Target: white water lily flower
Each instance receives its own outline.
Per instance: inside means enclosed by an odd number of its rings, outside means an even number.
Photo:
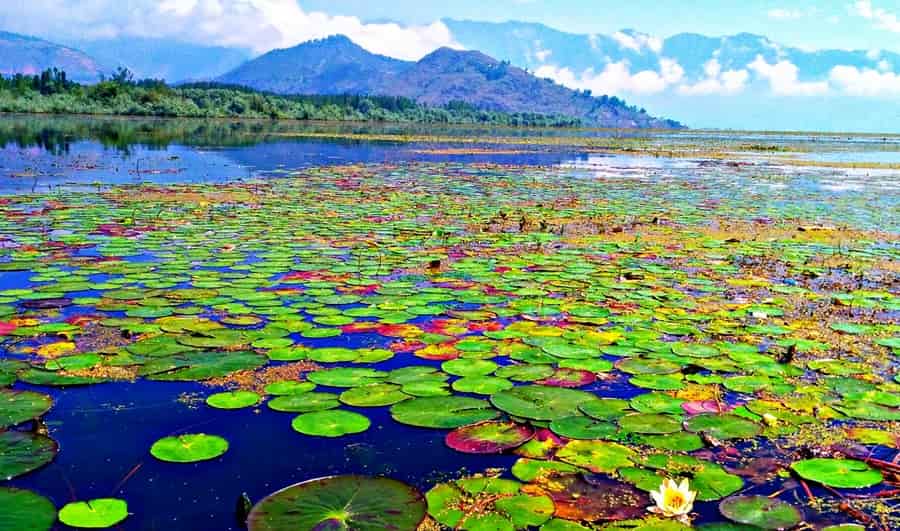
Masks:
[[[651,512],[657,513],[669,518],[677,518],[684,521],[688,519],[688,514],[692,511],[697,492],[690,490],[688,479],[683,479],[680,484],[671,479],[666,478],[662,483],[658,491],[654,491],[650,493],[652,499],[656,502],[656,506],[649,508]]]

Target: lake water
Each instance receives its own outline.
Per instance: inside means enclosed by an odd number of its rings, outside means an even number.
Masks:
[[[715,198],[724,189],[741,195],[741,216],[750,219],[791,212],[791,201],[800,200],[824,223],[849,223],[856,227],[898,233],[900,170],[887,167],[869,169],[788,165],[738,150],[733,158],[715,157],[713,151],[737,145],[764,144],[804,148],[802,160],[826,162],[900,163],[898,137],[729,134],[715,132],[655,133],[594,131],[527,131],[450,127],[245,123],[221,121],[170,121],[0,116],[0,198],[67,191],[104,192],[112,185],[221,183],[285,178],[309,167],[419,163],[425,169],[449,164],[548,168],[573,180],[616,183],[629,180],[660,188],[661,206],[682,196],[665,197],[666,190],[682,189]],[[491,467],[510,467],[516,455],[468,455],[449,449],[444,443],[445,431],[420,429],[393,422],[387,408],[345,408],[366,413],[373,425],[367,432],[334,440],[299,436],[287,420],[291,417],[259,407],[234,411],[216,410],[178,397],[209,395],[209,388],[200,384],[137,380],[78,387],[50,388],[15,384],[51,394],[55,404],[44,419],[61,450],[51,464],[8,483],[46,495],[60,507],[68,501],[113,496],[128,500],[131,516],[116,528],[126,530],[239,530],[234,514],[236,499],[244,492],[255,501],[284,486],[311,478],[343,473],[382,474],[411,483],[424,492],[437,482]],[[229,452],[215,462],[174,466],[155,460],[146,450],[162,435],[188,432],[214,432],[230,441]],[[608,396],[631,397],[640,390],[626,383],[611,385],[599,381],[583,389]],[[29,272],[0,272],[0,291],[34,287]],[[313,340],[316,347],[358,347],[360,335]],[[644,153],[601,148],[609,140],[644,145]],[[713,503],[700,507],[702,521],[718,520]],[[385,371],[405,365],[397,358],[371,365]],[[92,297],[99,293],[87,289],[67,296]],[[369,346],[386,347],[384,337],[371,338]],[[748,486],[747,493],[769,493],[760,486]],[[674,156],[657,156],[662,148],[679,151]],[[416,360],[439,369],[441,362]],[[75,316],[84,309],[71,308],[63,311]],[[579,138],[574,144],[558,139]],[[411,323],[426,323],[424,316]]]

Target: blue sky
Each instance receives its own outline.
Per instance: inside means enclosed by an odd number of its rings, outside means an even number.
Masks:
[[[574,89],[619,96],[654,113],[682,120],[693,126],[874,131],[898,131],[900,127],[900,0],[432,0],[0,0],[0,29],[66,42],[121,37],[144,37],[248,49],[257,54],[336,34],[344,34],[371,52],[414,61],[442,46],[479,49]],[[561,31],[588,37],[559,39],[534,32],[530,38],[516,32],[502,36],[492,27],[464,38],[440,20],[446,18],[494,22],[512,20],[541,23]],[[663,50],[663,39],[681,32],[717,37],[751,32],[764,39],[693,39]],[[856,52],[810,53],[824,49]],[[641,33],[620,32],[629,28]]]
[[[900,34],[879,25],[877,21],[860,16],[853,0],[789,0],[777,1],[755,0],[614,0],[457,0],[450,2],[411,0],[393,0],[389,2],[366,0],[302,0],[305,9],[360,17],[367,20],[392,20],[408,24],[426,24],[443,17],[487,21],[521,20],[542,23],[563,31],[578,33],[610,33],[625,28],[632,28],[661,37],[683,32],[717,35],[747,32],[763,35],[783,44],[807,48],[882,49],[900,52]],[[900,17],[900,0],[874,0],[871,5]]]

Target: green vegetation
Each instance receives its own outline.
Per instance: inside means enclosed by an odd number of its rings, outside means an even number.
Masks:
[[[532,113],[506,113],[479,109],[463,102],[453,102],[441,107],[426,107],[408,98],[398,97],[351,95],[307,95],[283,96],[260,92],[241,87],[211,83],[200,83],[171,87],[161,80],[134,80],[128,69],[120,69],[113,77],[92,85],[82,85],[69,80],[64,71],[53,69],[34,76],[18,74],[7,78],[0,76],[0,112],[218,118],[258,118],[307,120],[482,124],[529,126],[571,127],[580,125],[580,119],[563,116]]]

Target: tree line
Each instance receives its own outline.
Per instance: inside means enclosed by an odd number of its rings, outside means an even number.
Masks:
[[[69,80],[64,71],[53,68],[36,75],[17,74],[5,77],[0,74],[0,112],[21,113],[113,115],[157,117],[234,118],[254,118],[341,121],[361,121],[531,126],[576,127],[581,125],[581,120],[572,117],[531,113],[507,113],[480,109],[463,102],[454,102],[438,107],[425,106],[407,98],[399,97],[359,95],[278,95],[236,86],[213,83],[199,83],[171,86],[162,80],[149,79],[135,80],[131,72],[124,68],[92,85],[84,85]]]

